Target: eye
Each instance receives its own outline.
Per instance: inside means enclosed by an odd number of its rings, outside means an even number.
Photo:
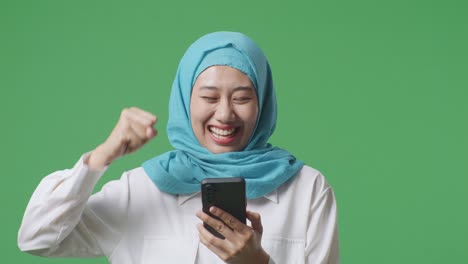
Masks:
[[[250,101],[251,100],[253,99],[250,97],[236,97],[238,98],[234,98],[234,101],[237,103],[246,103]]]
[[[201,96],[202,99],[209,103],[213,103],[217,101],[217,98],[216,97],[206,96]]]

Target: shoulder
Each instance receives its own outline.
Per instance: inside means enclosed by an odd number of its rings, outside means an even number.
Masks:
[[[133,169],[125,172],[123,177],[126,177],[128,182],[129,188],[141,192],[143,191],[154,192],[156,189],[159,193],[159,190],[153,182],[146,172],[143,167],[137,167]]]
[[[304,165],[302,169],[299,171],[295,177],[295,182],[296,180],[297,184],[304,185],[309,187],[313,187],[313,189],[318,190],[324,191],[329,188],[330,188],[330,186],[325,177],[320,171],[316,169],[306,165]]]
[[[125,179],[128,185],[128,189],[133,201],[148,200],[154,199],[160,201],[163,199],[171,201],[177,198],[177,195],[167,193],[160,190],[153,181],[148,175],[143,167],[138,167],[125,172],[121,179]]]
[[[114,198],[119,197],[129,196],[133,193],[139,193],[154,192],[155,186],[147,175],[142,167],[138,167],[127,171],[124,171],[119,179],[112,180],[104,184],[101,190],[94,196],[105,194],[109,195],[110,197],[115,196]]]
[[[329,184],[323,174],[318,170],[309,166],[304,165],[302,169],[292,178],[282,186],[278,190],[282,196],[289,197],[288,199],[294,200],[307,201],[305,200],[312,202],[316,200],[331,189]]]
[[[146,173],[142,167],[136,167],[136,168],[126,171],[124,171],[119,179],[112,180],[108,182],[103,186],[105,187],[119,185],[125,186],[127,189],[130,185],[135,184],[143,184],[148,182],[149,178]]]
[[[128,177],[134,178],[134,180],[144,180],[148,178],[149,178],[146,173],[143,167],[137,167],[135,168],[125,172],[127,174],[127,178]]]

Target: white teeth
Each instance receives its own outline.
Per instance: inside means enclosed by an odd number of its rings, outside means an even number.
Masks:
[[[216,136],[230,136],[235,130],[235,128],[229,129],[230,130],[225,130],[214,127],[211,127],[209,128],[212,133]]]

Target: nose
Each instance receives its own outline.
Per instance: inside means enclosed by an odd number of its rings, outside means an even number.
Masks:
[[[223,123],[229,123],[234,121],[235,119],[235,113],[232,105],[230,101],[228,100],[221,100],[217,107],[215,115],[215,119],[220,122]]]

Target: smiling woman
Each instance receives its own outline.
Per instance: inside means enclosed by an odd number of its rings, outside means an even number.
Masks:
[[[123,174],[120,180],[107,183],[100,192],[90,195],[97,181],[115,159],[138,150],[157,135],[155,115],[136,107],[124,109],[114,129],[106,140],[92,151],[84,154],[72,169],[57,171],[46,177],[36,189],[27,207],[18,237],[19,247],[24,251],[41,256],[76,257],[106,256],[111,263],[271,263],[339,263],[336,201],[333,191],[319,171],[305,165],[286,150],[270,145],[268,141],[276,126],[277,111],[274,87],[269,63],[260,48],[247,36],[234,32],[217,32],[203,36],[190,46],[181,60],[172,88],[169,106],[168,137],[175,150],[155,156],[138,167]],[[240,176],[245,180],[247,201],[246,216],[250,223],[245,224],[219,208],[210,207],[211,216],[201,211],[200,183],[207,178],[219,178]],[[216,237],[205,229],[200,220],[217,230],[225,239]]]

